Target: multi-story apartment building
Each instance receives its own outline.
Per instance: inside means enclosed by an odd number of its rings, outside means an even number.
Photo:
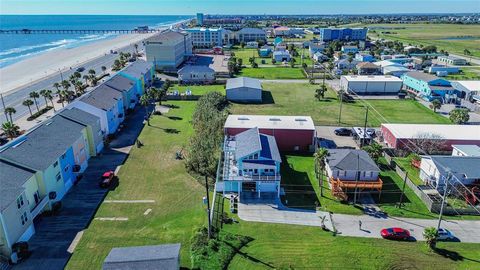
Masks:
[[[368,30],[367,28],[323,28],[321,29],[320,30],[319,39],[322,41],[331,41],[335,40],[344,41],[357,41],[355,40],[364,41],[365,42]]]
[[[146,61],[154,63],[156,69],[175,69],[181,65],[185,61],[187,57],[192,55],[192,41],[190,35],[172,31],[168,31],[151,37],[145,40]]]
[[[209,48],[217,46],[223,46],[229,42],[229,36],[225,29],[221,28],[191,28],[184,31],[189,34],[190,34],[193,47],[198,48]]]

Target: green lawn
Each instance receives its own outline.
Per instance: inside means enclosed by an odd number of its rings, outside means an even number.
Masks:
[[[95,217],[129,217],[128,221],[93,221],[85,231],[83,236],[66,268],[71,269],[101,269],[102,262],[112,247],[182,242],[181,257],[181,267],[191,268],[190,253],[190,240],[196,227],[206,224],[205,207],[202,203],[204,188],[185,171],[183,161],[175,159],[175,153],[186,145],[193,131],[190,122],[195,102],[182,101],[164,103],[176,106],[164,115],[151,117],[151,127],[145,126],[139,138],[145,144],[141,149],[133,148],[128,158],[119,173],[119,186],[107,195],[107,199],[122,199],[126,200],[153,199],[156,203],[146,204],[118,204],[110,203],[102,204]],[[316,227],[240,222],[223,226],[226,231],[252,237],[252,241],[237,254],[229,265],[229,269],[261,269],[270,268],[283,269],[290,268],[331,269],[335,268],[348,269],[354,268],[371,269],[404,269],[408,268],[429,269],[474,269],[479,267],[478,256],[479,244],[451,243],[440,243],[439,247],[445,249],[450,254],[458,254],[455,260],[428,251],[424,243],[406,243],[374,239],[333,236]],[[303,171],[310,180],[312,171],[310,157],[287,156],[288,164],[292,163],[292,169],[299,172],[284,172],[294,176]],[[153,209],[149,215],[142,214],[148,209]],[[293,183],[297,180],[286,180],[285,184]],[[291,162],[299,158],[303,162]]]
[[[209,92],[216,91],[221,93],[225,95],[225,85],[214,85],[194,86],[186,86],[172,85],[169,89],[169,91],[173,91],[176,90],[180,92],[178,93],[184,93],[187,89],[192,91],[192,95],[203,95]]]
[[[408,176],[410,180],[412,180],[413,183],[417,185],[422,185],[423,183],[419,176],[419,169],[411,165],[411,161],[410,158],[404,157],[406,158],[395,158],[394,160],[396,164],[406,172],[408,173]]]
[[[371,36],[378,37],[390,40],[397,40],[403,42],[404,44],[429,45],[435,45],[439,50],[442,49],[454,53],[462,55],[464,54],[464,49],[469,49],[473,56],[480,57],[480,49],[478,45],[480,41],[480,25],[476,24],[469,25],[453,24],[431,24],[419,23],[417,24],[379,24],[367,25],[367,27],[385,27],[390,29],[376,29],[374,34],[370,29],[369,34]],[[391,32],[389,33],[381,33],[383,32]]]
[[[249,68],[243,68],[238,76],[242,76],[263,79],[305,79],[305,76],[299,64],[296,68],[291,68],[290,66],[286,67],[271,67]]]
[[[307,115],[311,116],[317,125],[339,125],[338,118],[341,103],[337,100],[336,93],[332,90],[327,91],[325,100],[319,101],[314,98],[314,92],[318,85],[311,85],[307,83],[263,83],[264,92],[264,104],[250,105],[234,104],[230,111],[235,114],[254,114],[277,115]],[[367,100],[368,103],[376,109],[374,110],[370,109],[368,120],[368,126],[379,126],[387,121],[394,123],[451,123],[448,119],[435,113],[417,102],[412,100]],[[359,101],[352,103],[344,103],[342,106],[342,118],[340,124],[348,126],[363,125],[365,114],[364,102]]]
[[[446,76],[446,79],[453,80],[480,80],[480,69],[478,68],[461,68],[461,72],[458,74],[453,74]]]

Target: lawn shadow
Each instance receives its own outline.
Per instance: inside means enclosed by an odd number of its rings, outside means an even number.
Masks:
[[[315,210],[320,204],[316,193],[311,183],[309,176],[307,172],[301,172],[294,169],[288,164],[286,156],[282,156],[281,171],[282,178],[281,185],[285,192],[285,194],[282,198],[282,204],[290,208],[297,208],[307,210]],[[297,156],[302,154],[294,153]],[[309,153],[308,156],[312,156]]]
[[[166,116],[171,120],[175,120],[175,121],[179,120],[183,120],[183,118],[182,117],[174,116]]]
[[[454,261],[462,261],[467,258],[465,258],[462,256],[457,252],[445,249],[440,248],[436,248],[432,250],[437,254],[440,255],[445,258],[447,258]],[[469,260],[475,262],[480,263],[480,260],[468,259]]]
[[[152,125],[150,125],[150,127],[163,130],[166,133],[172,134],[176,134],[180,133],[180,131],[176,129],[170,128],[164,128]]]
[[[162,104],[162,105],[171,109],[176,109],[181,108],[177,105],[171,104]]]
[[[399,202],[401,197],[402,191],[401,189],[391,177],[386,175],[382,175],[381,178],[383,182],[382,194],[381,195],[379,200],[378,196],[373,196],[374,201],[378,204],[395,204]],[[410,203],[410,202],[407,196],[403,196],[402,201],[404,203]],[[384,165],[380,164],[381,170],[385,170],[381,168],[386,165]]]
[[[243,257],[248,260],[252,261],[254,263],[261,264],[266,267],[269,268],[275,268],[274,266],[266,262],[264,262],[252,256],[247,253],[241,251],[240,249],[244,247],[248,247],[250,242],[254,240],[252,237],[252,240],[248,243],[243,246],[239,249],[236,249],[234,246],[227,242],[223,241],[225,244],[236,250],[236,254],[234,255],[238,255],[237,254]],[[228,269],[228,264],[227,267]]]

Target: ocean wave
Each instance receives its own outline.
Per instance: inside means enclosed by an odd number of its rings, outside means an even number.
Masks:
[[[2,68],[10,64],[16,63],[17,62],[25,58],[31,57],[43,53],[57,49],[66,47],[68,45],[64,44],[56,47],[52,47],[41,51],[36,51],[19,55],[10,57],[2,58],[0,58],[0,68]]]
[[[63,39],[57,41],[46,43],[36,45],[17,47],[19,48],[14,48],[10,49],[0,52],[0,57],[9,55],[14,54],[16,54],[24,52],[42,48],[49,47],[56,47],[64,45],[76,41],[76,39]]]

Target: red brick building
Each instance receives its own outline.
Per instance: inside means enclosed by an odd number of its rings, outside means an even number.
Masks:
[[[225,123],[224,128],[225,135],[233,136],[248,129],[257,127],[261,133],[268,135],[274,136],[277,144],[280,151],[313,151],[313,147],[316,134],[314,124],[312,118],[308,116],[276,116],[254,115],[229,115]]]

